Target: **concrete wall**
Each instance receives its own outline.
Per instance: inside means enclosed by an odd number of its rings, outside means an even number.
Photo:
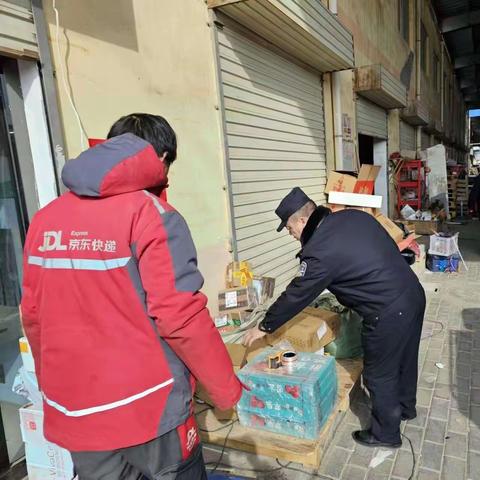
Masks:
[[[352,33],[354,37],[355,55],[355,66],[360,66],[381,63],[393,74],[398,77],[407,59],[410,49],[409,45],[403,38],[399,31],[397,23],[397,1],[373,0],[364,1],[352,0],[338,0],[338,14],[341,21]]]
[[[400,33],[397,22],[397,1],[371,0],[367,1],[349,0],[338,0],[338,15],[340,20],[354,35],[355,63],[357,67],[374,64],[381,64],[395,76],[399,78],[402,70],[408,59],[409,54],[415,43],[414,21],[415,17],[412,4],[410,12],[409,38],[407,42]],[[390,110],[388,116],[388,155],[399,150],[399,123],[400,119],[398,110]],[[342,111],[355,117],[354,95],[345,93],[350,88],[352,92],[352,77],[344,73],[342,77]],[[395,191],[392,184],[389,184],[389,215],[394,215]],[[413,63],[410,85],[409,95],[412,99],[415,94],[415,63]],[[354,132],[356,131],[354,121]]]
[[[422,99],[428,106],[431,118],[441,123],[441,102],[438,101],[441,91],[436,89],[435,83],[433,61],[433,55],[436,54],[439,60],[441,59],[442,48],[441,45],[441,37],[438,26],[436,23],[429,6],[429,0],[420,0],[421,4],[421,20],[428,34],[427,63],[427,71],[420,70],[421,80],[420,94]]]
[[[212,307],[216,307],[216,293],[223,285],[224,268],[231,257],[228,244],[230,233],[225,185],[223,149],[220,114],[217,108],[217,88],[212,36],[207,8],[203,0],[160,1],[156,0],[57,0],[61,28],[59,45],[61,52],[59,57],[55,38],[54,15],[50,2],[44,2],[59,85],[61,108],[69,158],[76,156],[81,150],[79,127],[60,79],[59,62],[66,64],[68,83],[84,127],[89,137],[104,138],[113,122],[121,116],[133,112],[148,112],[165,116],[177,132],[179,145],[178,158],[171,170],[168,199],[185,217],[191,229],[199,254],[200,268],[206,279],[205,291],[210,297]]]

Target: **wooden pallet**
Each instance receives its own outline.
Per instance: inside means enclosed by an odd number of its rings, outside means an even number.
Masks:
[[[201,430],[206,430],[209,432],[201,432],[202,442],[222,446],[226,446],[234,449],[287,461],[299,463],[307,467],[318,467],[322,459],[329,442],[332,438],[339,423],[350,406],[350,399],[353,394],[353,389],[361,374],[363,367],[363,363],[361,359],[337,361],[338,390],[338,400],[335,408],[317,440],[307,440],[245,427],[236,422],[230,432],[230,427],[215,431],[225,425],[229,425],[229,421],[219,421],[211,410],[204,411],[197,416],[197,421]],[[201,405],[196,407],[200,413],[205,407]]]

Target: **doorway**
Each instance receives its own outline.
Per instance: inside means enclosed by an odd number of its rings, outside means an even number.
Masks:
[[[382,167],[379,172],[375,184],[374,194],[383,196],[381,211],[383,214],[388,216],[389,193],[388,182],[387,140],[363,134],[358,134],[358,148],[360,165],[377,165]]]

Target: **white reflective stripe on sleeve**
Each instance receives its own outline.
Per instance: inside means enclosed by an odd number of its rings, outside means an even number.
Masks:
[[[61,258],[47,258],[36,256],[28,256],[28,264],[35,265],[48,269],[64,269],[87,270],[104,271],[124,267],[132,257],[117,258],[105,260],[95,259]]]
[[[140,393],[118,401],[94,407],[78,410],[74,410],[72,411],[47,398],[43,391],[42,394],[44,400],[48,405],[69,417],[80,417],[103,412],[121,407],[130,404],[174,383],[174,379],[172,378],[164,382]]]

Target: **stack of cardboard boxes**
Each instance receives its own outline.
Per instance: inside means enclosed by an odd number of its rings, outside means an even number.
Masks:
[[[373,195],[375,182],[381,167],[373,165],[362,165],[357,178],[350,173],[334,171],[330,173],[326,187],[325,192],[328,196],[329,207],[335,212],[347,208],[355,208],[366,212],[373,216],[384,228],[397,244],[400,244],[404,238],[404,231],[378,210],[382,207],[383,198],[378,195]]]
[[[273,297],[275,286],[275,279],[268,277],[255,276],[251,266],[247,261],[236,261],[229,264],[226,269],[225,282],[226,289],[219,292],[218,297],[219,315],[215,320],[216,326],[220,329],[221,333],[227,333],[233,331],[239,327],[249,319],[250,315],[255,308],[263,304]]]
[[[42,405],[41,401],[26,406],[20,409],[20,417],[22,437],[25,444],[25,448],[28,476],[29,480],[43,480],[47,479],[58,480],[70,480],[74,478],[74,469],[70,453],[66,450],[51,443],[46,440],[43,433],[43,414]],[[28,342],[26,338],[20,338],[20,350],[24,368],[28,374],[36,383],[34,362]],[[41,399],[41,394],[37,391],[33,397]],[[29,384],[29,388],[35,387]]]

